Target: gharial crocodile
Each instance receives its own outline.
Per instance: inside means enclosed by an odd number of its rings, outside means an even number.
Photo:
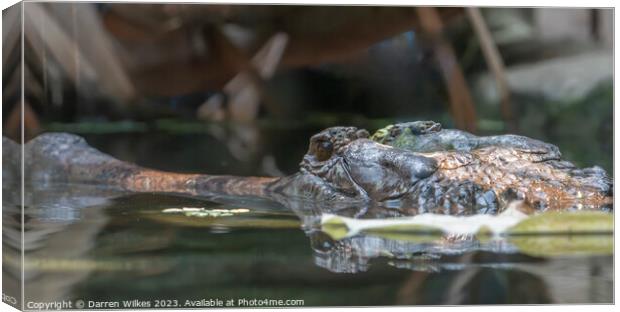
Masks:
[[[26,183],[88,183],[103,184],[134,192],[161,192],[211,196],[220,194],[257,196],[276,200],[298,198],[327,204],[336,202],[359,203],[376,203],[397,211],[402,215],[413,215],[426,212],[460,215],[480,213],[498,213],[508,206],[508,201],[518,199],[531,211],[551,209],[611,209],[613,200],[613,182],[600,167],[580,169],[567,161],[561,160],[561,154],[556,146],[522,136],[510,135],[480,137],[462,131],[442,129],[440,124],[428,120],[390,126],[379,131],[372,136],[365,130],[352,127],[331,127],[311,137],[308,150],[301,162],[299,172],[287,177],[245,177],[174,173],[149,169],[116,159],[91,147],[79,136],[63,133],[44,133],[24,145],[25,179]],[[4,146],[15,144],[4,139]]]

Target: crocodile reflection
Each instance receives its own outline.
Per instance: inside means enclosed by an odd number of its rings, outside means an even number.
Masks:
[[[373,262],[385,262],[389,265],[403,269],[432,272],[446,270],[456,270],[476,263],[459,260],[455,262],[449,258],[456,255],[461,256],[472,253],[490,253],[503,260],[497,262],[484,264],[494,266],[514,267],[512,257],[538,259],[560,255],[573,255],[577,254],[606,255],[611,254],[613,236],[608,234],[592,235],[554,235],[514,236],[478,234],[448,234],[437,232],[395,232],[385,231],[371,232],[357,231],[342,234],[349,230],[345,227],[329,230],[329,224],[323,223],[323,216],[326,211],[345,217],[355,217],[357,211],[361,209],[369,211],[364,217],[376,219],[391,214],[398,217],[398,211],[390,207],[378,205],[345,205],[320,207],[314,202],[289,200],[285,203],[287,208],[295,212],[302,222],[304,230],[310,241],[316,265],[335,273],[358,273],[367,272]]]
[[[464,240],[445,240],[440,244],[399,241],[380,237],[358,236],[336,241],[318,230],[319,215],[306,213],[315,209],[302,202],[287,202],[291,210],[300,212],[305,231],[287,245],[283,245],[274,230],[262,230],[264,235],[250,242],[261,245],[260,258],[250,252],[242,257],[231,258],[227,251],[205,253],[203,247],[213,248],[214,240],[227,239],[236,244],[241,243],[228,234],[207,235],[204,226],[184,235],[188,228],[176,223],[167,223],[165,218],[152,222],[139,221],[136,217],[149,219],[154,210],[134,215],[136,209],[152,209],[153,203],[178,202],[193,203],[168,195],[164,197],[121,193],[98,188],[55,185],[28,190],[26,212],[28,228],[26,235],[27,282],[33,299],[57,300],[71,298],[76,289],[98,290],[96,281],[104,279],[121,286],[106,289],[106,293],[116,295],[140,288],[148,294],[158,290],[181,296],[186,291],[172,292],[183,282],[183,289],[205,289],[198,281],[209,281],[210,292],[227,285],[247,285],[256,288],[271,282],[272,274],[279,284],[286,275],[287,288],[307,280],[316,285],[329,284],[344,288],[359,284],[372,289],[378,285],[393,285],[399,291],[383,302],[387,304],[498,303],[535,303],[576,301],[581,302],[609,301],[610,294],[592,295],[587,291],[576,297],[550,292],[549,285],[558,285],[567,274],[554,273],[568,268],[575,270],[575,265],[516,254],[512,247]],[[5,196],[3,206],[4,223],[19,216],[19,196]],[[604,260],[592,263],[584,260],[577,265],[605,278],[612,267]],[[14,236],[5,236],[4,257],[19,256],[17,249],[11,251],[11,246],[18,246],[16,231]],[[253,209],[275,209],[282,212],[290,210],[262,203],[254,207],[244,200],[242,204]],[[607,285],[597,276],[585,280],[604,290]],[[336,207],[344,215],[355,214],[356,207]],[[369,212],[381,213],[387,207],[367,207]],[[200,218],[185,217],[186,222],[201,222]],[[177,252],[179,246],[193,246],[182,253]],[[432,289],[438,282],[446,288],[441,291]],[[156,277],[160,283],[152,284],[143,282]],[[482,293],[494,293],[494,297],[477,297]],[[264,253],[265,244],[271,245],[272,251]],[[231,279],[231,272],[241,272],[233,274],[242,280]],[[247,237],[255,237],[259,232],[250,232]],[[8,273],[18,278],[19,270]],[[7,188],[5,194],[18,194]],[[203,197],[201,205],[210,204]],[[321,291],[322,287],[316,286],[312,291]],[[312,256],[307,255],[308,248],[312,248]],[[5,223],[5,229],[12,225]]]
[[[302,221],[303,228],[310,241],[310,245],[313,250],[316,265],[337,273],[358,273],[368,271],[371,262],[379,258],[392,260],[388,264],[401,268],[426,271],[439,271],[444,265],[438,260],[444,255],[483,251],[501,254],[513,254],[519,251],[517,247],[502,240],[491,240],[484,243],[472,236],[442,236],[420,235],[411,240],[399,240],[364,234],[360,234],[340,239],[335,239],[321,229],[321,216],[326,210],[339,213],[337,215],[353,217],[360,208],[369,212],[364,216],[370,218],[392,214],[398,217],[398,212],[391,208],[379,205],[367,205],[361,208],[357,205],[347,205],[343,204],[338,206],[320,207],[315,202],[288,200],[286,206],[294,211]]]
[[[4,180],[2,210],[3,218],[3,265],[5,288],[14,287],[22,278],[27,287],[26,300],[41,301],[55,301],[68,295],[73,285],[87,278],[98,265],[89,255],[96,247],[94,243],[96,237],[109,222],[109,218],[100,208],[110,203],[111,199],[121,195],[121,192],[82,186],[74,186],[70,188],[63,186],[29,186],[25,187],[23,212],[21,205],[21,194],[19,186],[11,180]],[[22,227],[21,223],[22,211],[24,216],[23,223],[23,239],[21,235]],[[20,261],[22,247],[24,252],[24,262]]]

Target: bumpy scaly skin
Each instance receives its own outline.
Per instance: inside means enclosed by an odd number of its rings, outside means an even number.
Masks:
[[[555,159],[559,160],[561,156],[559,149],[554,145],[526,137],[511,134],[505,135],[479,137],[464,131],[453,129],[442,129],[441,124],[431,121],[415,121],[387,126],[373,134],[371,139],[377,142],[395,147],[404,149],[415,152],[432,152],[458,150],[459,151],[470,151],[481,148],[488,147],[501,147],[513,149],[520,152],[540,156],[540,161]]]
[[[436,159],[439,163],[438,168],[434,175],[418,183],[409,195],[414,204],[410,205],[422,210],[435,208],[435,212],[454,214],[483,213],[495,213],[506,207],[511,199],[523,199],[528,207],[538,210],[551,209],[593,209],[606,207],[612,204],[611,191],[611,181],[601,168],[576,169],[571,163],[557,160],[540,161],[540,155],[524,153],[514,149],[499,147],[486,147],[469,152],[456,151],[450,152],[422,153],[422,155]]]
[[[358,207],[361,216],[367,209],[387,208],[378,215],[412,215],[429,212],[460,215],[478,213],[498,213],[513,199],[523,199],[527,206],[534,209],[587,208],[599,209],[611,206],[612,194],[612,183],[603,170],[597,167],[582,169],[575,168],[571,163],[560,160],[560,154],[556,146],[524,137],[511,135],[488,137],[479,137],[457,130],[442,130],[439,124],[432,122],[416,122],[391,126],[369,138],[369,132],[352,127],[335,127],[324,130],[310,139],[310,146],[300,165],[300,171],[292,176],[279,178],[218,176],[170,173],[145,168],[118,160],[87,145],[82,138],[68,134],[43,134],[25,145],[26,181],[105,184],[133,192],[165,192],[198,195],[250,195],[270,198],[286,203],[299,199],[308,199],[327,209],[345,203]]]
[[[506,135],[479,137],[463,131],[442,129],[441,125],[432,121],[418,121],[407,123],[392,125],[377,131],[371,138],[376,141],[436,159],[439,163],[437,173],[417,185],[410,195],[419,211],[431,206],[447,213],[458,214],[472,208],[478,212],[493,213],[506,206],[507,202],[512,199],[522,199],[534,209],[593,208],[610,207],[612,203],[613,183],[602,168],[598,167],[579,169],[569,162],[560,160],[561,154],[556,146],[526,137],[514,135]]]

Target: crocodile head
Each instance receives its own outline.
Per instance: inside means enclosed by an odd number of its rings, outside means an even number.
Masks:
[[[296,183],[287,183],[293,194],[324,201],[358,199],[376,202],[390,201],[388,206],[400,205],[417,209],[406,214],[413,214],[422,211],[445,211],[456,214],[499,211],[515,200],[505,196],[512,191],[519,195],[515,199],[525,201],[529,207],[537,209],[563,209],[567,207],[603,207],[611,200],[612,183],[603,170],[595,168],[578,169],[571,163],[560,160],[558,147],[529,138],[513,135],[480,137],[458,130],[442,130],[439,124],[432,122],[414,122],[391,126],[383,138],[415,138],[412,145],[398,145],[399,141],[377,142],[377,136],[369,137],[368,132],[352,127],[339,127],[329,128],[313,136],[310,140],[309,148],[301,163],[300,174],[295,176]]]
[[[421,156],[412,152],[387,146],[368,139],[369,135],[367,131],[358,129],[354,127],[333,127],[325,130],[311,137],[309,144],[309,148],[300,165],[302,174],[314,177],[313,181],[320,184],[321,189],[354,198],[382,201],[392,199],[397,199],[409,193],[411,189],[418,181],[427,177],[434,173],[437,168],[437,162],[432,158]]]

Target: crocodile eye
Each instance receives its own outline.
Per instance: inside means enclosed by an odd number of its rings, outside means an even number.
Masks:
[[[333,146],[331,142],[329,141],[323,141],[318,143],[315,155],[316,155],[317,160],[322,161],[328,160],[331,156],[333,152]]]

